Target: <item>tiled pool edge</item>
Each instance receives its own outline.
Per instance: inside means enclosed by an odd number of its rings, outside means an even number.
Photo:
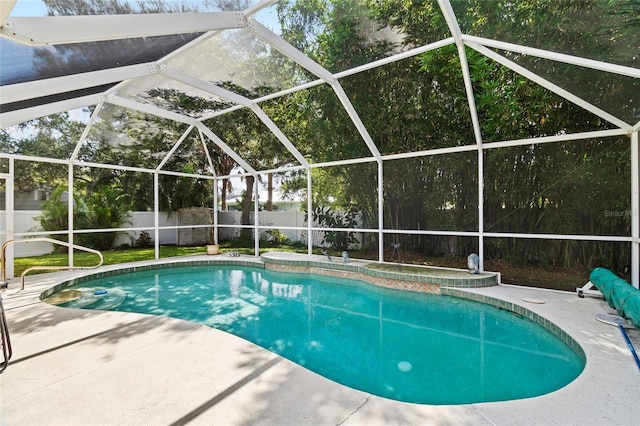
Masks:
[[[440,294],[440,285],[431,283],[400,280],[388,277],[376,276],[364,273],[360,271],[340,268],[327,268],[323,266],[271,263],[266,261],[265,266],[266,269],[280,272],[299,273],[310,273],[363,281],[369,284],[381,287],[418,292]]]
[[[468,277],[463,278],[423,274],[414,274],[400,271],[396,272],[371,268],[366,264],[362,265],[355,262],[348,263],[317,260],[313,257],[305,256],[295,259],[272,257],[268,254],[262,256],[267,269],[289,272],[313,272],[322,274],[362,280],[374,285],[403,290],[434,293],[439,293],[439,287],[472,288],[492,287],[499,283],[499,273],[480,276],[468,274]],[[462,275],[468,273],[460,271]]]
[[[242,266],[264,268],[264,263],[260,261],[235,259],[217,258],[213,258],[210,260],[204,260],[200,259],[196,260],[178,260],[174,259],[172,262],[164,263],[155,263],[139,265],[132,265],[120,268],[115,268],[103,271],[91,273],[63,281],[49,288],[40,294],[40,299],[42,300],[54,293],[67,287],[96,279],[122,274],[140,272],[150,270],[190,266],[216,265]]]
[[[440,294],[466,299],[494,306],[499,309],[503,309],[526,318],[544,328],[557,337],[577,354],[583,362],[586,362],[586,353],[579,343],[570,335],[554,323],[542,316],[518,304],[489,296],[471,292],[462,289],[442,287]]]
[[[308,260],[297,260],[265,258],[265,265],[266,269],[288,272],[314,273],[361,280],[373,285],[395,289],[446,295],[462,298],[494,306],[500,309],[504,309],[526,318],[541,326],[557,337],[564,343],[586,363],[586,355],[584,350],[576,340],[554,323],[534,312],[522,306],[504,300],[467,291],[464,289],[469,289],[493,286],[498,284],[497,280],[494,284],[487,285],[485,281],[481,281],[478,286],[464,285],[451,286],[451,282],[457,280],[453,278],[445,278],[441,280],[449,285],[431,282],[439,280],[443,277],[433,277],[381,271],[347,263],[327,262]]]
[[[448,283],[456,278],[438,277],[381,271],[354,264],[299,259],[293,260],[264,257],[248,259],[216,257],[209,260],[199,259],[190,260],[174,259],[170,262],[135,265],[92,273],[66,280],[47,289],[39,295],[41,300],[64,288],[99,278],[126,273],[132,273],[155,269],[209,265],[243,266],[267,269],[282,272],[312,273],[360,280],[372,285],[393,289],[426,293],[447,295],[471,300],[490,305],[518,314],[534,322],[547,330],[560,339],[574,351],[586,363],[586,355],[583,349],[576,340],[554,323],[532,311],[520,305],[500,299],[464,290],[469,289],[493,286],[499,284],[468,286],[449,286],[429,281],[443,279]]]

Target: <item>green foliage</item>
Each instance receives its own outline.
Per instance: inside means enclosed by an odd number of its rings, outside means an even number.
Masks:
[[[324,21],[325,31],[318,35],[318,53],[319,61],[326,67],[335,72],[365,64],[385,56],[389,48],[389,42],[382,38],[373,37],[378,27],[370,10],[364,2],[349,0],[333,0],[327,10],[326,17]]]
[[[94,151],[81,151],[91,161],[116,162],[124,165],[154,169],[164,160],[164,169],[190,174],[209,174],[209,168],[202,143],[197,132],[185,133],[188,127],[183,124],[153,116],[149,116],[135,111],[123,111],[109,108],[102,113],[108,118],[94,126],[90,135],[93,145],[88,143],[87,148],[95,146]],[[182,208],[208,206],[212,206],[212,184],[210,180],[186,176],[159,174],[159,206],[161,210],[170,213]],[[153,176],[147,173],[134,173],[117,170],[113,171],[103,171],[99,169],[90,171],[86,179],[94,185],[110,184],[119,186],[134,196],[134,206],[139,210],[146,210],[154,205]],[[197,114],[209,108],[221,107],[220,103],[214,103],[195,97],[191,97],[176,90],[162,89],[152,89],[148,94],[162,102],[175,103],[173,108],[185,113],[191,108]],[[166,158],[176,143],[184,134],[184,139],[175,154]],[[120,139],[127,141],[114,146],[113,141]],[[213,155],[212,160],[218,157]]]
[[[152,248],[127,248],[129,249],[108,250],[102,251],[104,259],[104,265],[109,265],[146,260],[154,260],[156,251]],[[67,254],[54,253],[40,256],[16,258],[14,262],[14,272],[16,276],[20,274],[27,268],[33,266],[67,266],[69,262]],[[180,256],[186,256],[203,253],[205,248],[196,246],[194,247],[160,246],[160,258]],[[81,251],[74,252],[74,264],[77,266],[93,266],[97,264],[99,260],[96,254]],[[31,274],[38,273],[37,271]]]
[[[1,147],[3,153],[7,153],[28,156],[35,156],[62,159],[68,158],[73,151],[82,132],[84,124],[69,119],[69,113],[60,113],[29,121],[16,126],[10,135],[5,128],[1,130]],[[66,185],[67,175],[67,166],[58,164],[36,162],[32,161],[20,161],[15,164],[15,186],[22,191],[31,191],[35,189],[52,189],[59,185]]]
[[[130,196],[122,192],[122,190],[112,186],[102,186],[97,188],[87,196],[87,217],[86,228],[112,229],[117,228],[129,223],[131,204]],[[80,243],[100,250],[111,249],[118,234],[117,230],[112,232],[105,232],[85,234],[78,234],[77,238]]]
[[[630,235],[630,156],[627,136],[486,150],[480,159],[476,151],[383,161],[384,228],[404,230],[475,231],[480,227],[478,205],[481,200],[485,232],[513,232],[606,235]],[[452,45],[339,79],[375,146],[384,155],[476,144],[457,46]],[[276,3],[284,38],[334,73],[451,36],[437,1],[379,0],[290,0]],[[637,68],[640,7],[637,1],[527,0],[511,1],[451,0],[462,32]],[[482,142],[486,143],[608,129],[616,127],[466,46],[465,50]],[[182,137],[188,126],[106,104],[80,153],[79,160],[156,168],[180,139],[180,147],[162,168],[192,174],[208,173],[209,165],[197,131]],[[262,109],[310,163],[368,157],[373,155],[330,85],[319,85],[260,103]],[[378,162],[312,169],[313,194],[306,194],[307,178],[298,171],[279,174],[285,190],[312,198],[317,217],[326,228],[350,228],[352,223],[336,211],[354,209],[365,227],[378,227]],[[631,123],[638,122],[638,79],[495,49],[497,53]],[[629,244],[485,238],[485,255],[526,264],[567,265],[613,262],[616,269],[624,269],[630,256]],[[243,159],[258,170],[298,163],[249,108],[242,108],[203,122]],[[3,152],[65,158],[73,151],[84,126],[62,113],[25,124],[23,135],[14,140],[3,130],[0,140]],[[79,192],[92,194],[105,184],[132,196],[137,210],[153,206],[152,174],[75,167]],[[214,83],[251,100],[317,78],[291,61],[249,50],[261,69],[279,75],[281,86],[244,87],[225,81]],[[160,209],[171,212],[183,207],[211,205],[211,186],[208,180],[160,175]],[[165,108],[190,116],[226,109],[232,104],[187,95],[180,90],[155,88],[144,94]],[[452,254],[465,255],[476,249],[477,239],[462,237],[397,235],[404,249],[437,255],[447,248]],[[19,189],[45,188],[67,181],[67,166],[21,161],[15,172]],[[118,222],[117,215],[106,207],[90,210],[78,202],[73,221],[87,228],[89,219],[101,223]],[[224,177],[239,169],[235,160],[218,148],[208,148],[215,172]],[[101,3],[87,6],[71,0],[47,1],[53,11],[91,7],[96,14],[108,7]],[[51,229],[66,229],[66,206],[49,207]],[[338,231],[325,234],[326,245],[349,246],[351,232]],[[243,224],[247,224],[254,200],[248,195],[242,200]],[[163,2],[142,2],[139,7],[149,11],[170,7]],[[71,45],[66,51],[70,63],[81,58]],[[245,194],[253,194],[253,178],[247,178]],[[128,6],[116,2],[110,6],[128,13]],[[483,166],[483,176],[477,177],[479,161]],[[227,184],[221,197],[224,209]],[[95,204],[87,195],[87,206]]]
[[[145,248],[152,247],[153,245],[153,240],[150,235],[147,231],[141,231],[135,241],[135,246],[139,248]]]
[[[270,229],[262,232],[260,240],[260,245],[263,246],[273,247],[277,247],[290,244],[289,238],[281,231],[277,229]]]
[[[313,212],[313,218],[318,227],[325,228],[355,228],[357,225],[357,219],[358,213],[355,206],[351,206],[343,211],[336,211],[329,207],[317,206]],[[347,250],[359,242],[356,236],[355,232],[349,231],[335,230],[337,231],[323,231],[324,233],[322,244],[331,249],[341,251]],[[308,221],[308,213],[304,219]]]
[[[74,192],[73,215],[74,229],[111,229],[120,227],[128,222],[131,203],[128,196],[116,188],[104,186],[87,196],[83,196],[78,192]],[[62,198],[66,191],[66,187],[57,187],[47,201],[43,204],[41,216],[37,217],[42,228],[47,231],[64,231],[69,229],[68,216],[68,202]],[[74,241],[81,245],[101,250],[113,248],[113,243],[118,234],[117,230],[111,232],[89,233],[76,234]],[[53,236],[63,241],[67,241],[66,236]],[[66,247],[60,250],[66,251]]]
[[[41,228],[47,231],[64,231],[69,229],[68,201],[63,199],[68,195],[65,187],[61,186],[54,190],[42,207],[42,214],[34,219],[39,220]],[[87,222],[88,208],[82,196],[78,193],[74,193],[73,212],[73,220],[76,227],[80,224]],[[62,241],[68,241],[67,235],[53,235],[52,238]],[[54,250],[61,252],[67,252],[67,246],[55,246]]]
[[[322,19],[328,6],[327,0],[307,0],[302,2],[288,1],[281,1],[276,3],[278,16],[282,28],[281,33],[283,38],[299,50],[309,52],[314,48],[315,39],[323,30],[323,24]]]

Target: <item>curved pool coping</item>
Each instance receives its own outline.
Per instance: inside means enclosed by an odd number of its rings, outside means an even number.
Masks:
[[[434,293],[439,293],[441,287],[458,288],[480,288],[494,286],[500,284],[500,274],[495,272],[485,272],[477,274],[472,274],[465,270],[450,268],[414,265],[410,264],[387,264],[398,269],[397,271],[374,269],[381,263],[359,259],[343,262],[341,258],[332,258],[330,262],[326,256],[278,252],[267,252],[260,256],[267,268],[288,272],[312,272],[327,275],[333,275],[362,280],[378,286],[403,290]],[[420,270],[420,273],[412,273],[407,269]]]
[[[425,274],[411,274],[407,272],[393,272],[376,270],[368,267],[372,262],[361,261],[345,263],[329,261],[320,256],[270,252],[256,258],[224,257],[212,257],[208,259],[191,260],[185,259],[162,264],[134,265],[88,274],[58,283],[40,294],[40,300],[44,300],[51,295],[70,286],[109,276],[151,270],[184,266],[220,265],[231,266],[244,266],[291,273],[310,273],[363,281],[371,285],[403,291],[422,292],[452,296],[478,302],[496,307],[526,318],[544,328],[557,337],[577,355],[583,363],[583,368],[586,361],[586,355],[584,350],[574,338],[553,322],[521,305],[497,298],[471,292],[464,289],[484,288],[498,285],[499,277],[497,273],[470,274],[464,271],[445,268],[437,268],[455,274],[460,274],[461,278],[436,276]],[[465,274],[472,276],[468,279]]]
[[[88,271],[70,271],[29,276],[25,290],[20,290],[19,279],[10,279],[8,290],[1,291],[15,353],[2,377],[3,398],[0,402],[0,423],[89,425],[114,424],[205,424],[209,425],[336,424],[356,426],[362,424],[435,424],[477,425],[521,424],[534,425],[598,424],[615,426],[635,424],[640,415],[636,398],[640,375],[624,339],[616,328],[596,320],[597,313],[615,313],[604,300],[592,297],[579,298],[573,293],[507,284],[459,291],[528,307],[533,313],[557,323],[579,342],[588,357],[585,369],[574,381],[554,392],[537,397],[510,401],[448,406],[413,404],[384,399],[339,385],[237,337],[205,326],[194,325],[183,320],[128,313],[61,308],[42,302],[38,297],[46,290],[72,278],[82,278]],[[124,265],[99,267],[104,272],[129,266],[181,264],[187,259],[164,258]],[[225,254],[216,259],[247,262],[253,266],[261,261],[253,256],[230,257]],[[640,343],[640,330],[629,330],[629,335]],[[212,261],[207,255],[194,255],[193,260]],[[537,299],[545,303],[530,304],[529,299]]]

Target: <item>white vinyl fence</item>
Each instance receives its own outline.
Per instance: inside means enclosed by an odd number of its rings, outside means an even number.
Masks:
[[[281,230],[291,241],[300,241],[305,231],[300,229],[285,229],[289,227],[305,227],[306,223],[304,219],[305,213],[300,211],[281,211],[275,212],[261,211],[259,215],[260,219],[259,225]],[[115,246],[120,246],[126,244],[133,246],[141,231],[145,229],[153,240],[154,236],[154,212],[132,212],[129,224],[124,227],[129,228],[136,228],[136,231],[127,231],[116,239]],[[15,210],[14,215],[14,226],[13,233],[33,232],[42,230],[36,218],[42,214],[40,210]],[[13,245],[15,257],[35,256],[49,253],[54,249],[50,243],[42,242],[33,242],[31,243],[21,243]],[[239,225],[241,221],[241,211],[219,212],[218,220],[220,225]],[[159,241],[161,245],[170,245],[177,244],[179,229],[159,229]],[[159,216],[159,228],[178,226],[177,214],[169,215],[162,213]],[[241,228],[225,228],[221,226],[218,230],[220,240],[232,239],[239,234]],[[3,232],[0,236],[0,243],[7,241],[6,212],[0,210],[0,228]],[[250,221],[254,224],[254,216],[252,212]],[[13,239],[24,238],[19,235],[15,235]]]

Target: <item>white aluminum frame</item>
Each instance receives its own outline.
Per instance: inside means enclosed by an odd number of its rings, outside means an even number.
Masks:
[[[159,252],[159,209],[158,179],[160,174],[211,179],[213,183],[214,209],[217,209],[217,181],[230,176],[215,176],[206,144],[212,143],[231,157],[246,171],[233,177],[251,175],[255,178],[254,189],[257,201],[259,175],[303,168],[307,174],[307,190],[310,195],[313,189],[311,174],[313,168],[372,162],[377,163],[378,227],[374,229],[358,229],[354,231],[378,234],[378,260],[383,261],[385,235],[390,234],[473,236],[479,239],[479,254],[482,270],[484,238],[518,238],[624,242],[631,243],[631,282],[637,289],[640,284],[640,156],[639,141],[640,123],[628,123],[506,58],[492,49],[499,49],[634,78],[640,78],[638,69],[465,34],[460,29],[449,0],[437,0],[451,33],[451,37],[351,69],[332,74],[257,21],[252,16],[258,11],[273,4],[275,0],[266,0],[243,12],[189,13],[138,15],[13,18],[9,14],[16,0],[4,1],[0,13],[0,35],[27,44],[56,44],[146,36],[202,32],[202,36],[155,62],[60,77],[0,87],[0,95],[4,102],[15,102],[108,84],[116,84],[103,93],[78,97],[0,114],[0,127],[4,128],[39,117],[89,106],[97,106],[70,159],[54,159],[0,153],[0,158],[9,158],[10,174],[0,176],[7,180],[7,189],[11,187],[14,160],[37,161],[68,165],[69,199],[69,242],[73,241],[72,211],[73,166],[94,167],[152,173],[154,177],[154,198],[156,259]],[[490,149],[618,136],[630,137],[631,155],[631,235],[623,236],[505,233],[486,232],[483,227],[483,200],[484,152]],[[456,43],[474,134],[474,144],[390,155],[381,154],[340,84],[342,78],[449,45]],[[457,153],[477,150],[478,160],[478,230],[473,232],[417,230],[390,230],[383,227],[383,161],[415,157]],[[617,129],[486,143],[482,139],[465,51],[467,46],[614,125]],[[313,81],[253,100],[238,95],[213,84],[167,66],[168,59],[230,28],[245,29],[319,78]],[[259,105],[265,101],[323,84],[331,87],[371,153],[370,157],[310,164]],[[83,162],[77,160],[77,155],[105,102],[188,124],[188,128],[155,169]],[[256,170],[205,125],[204,121],[241,109],[249,108],[291,153],[300,165],[270,170]],[[236,105],[226,109],[194,118],[121,97],[117,92],[132,82],[159,73],[169,78],[228,100]],[[177,151],[182,142],[196,129],[204,147],[212,175],[192,175],[163,169],[166,163]],[[259,251],[259,230],[267,228],[259,225],[258,203],[255,202],[255,254]],[[305,228],[294,228],[308,231],[308,253],[312,251],[312,233],[315,229],[311,217]],[[13,233],[8,217],[5,238]],[[311,214],[313,205],[309,196],[306,210]]]

